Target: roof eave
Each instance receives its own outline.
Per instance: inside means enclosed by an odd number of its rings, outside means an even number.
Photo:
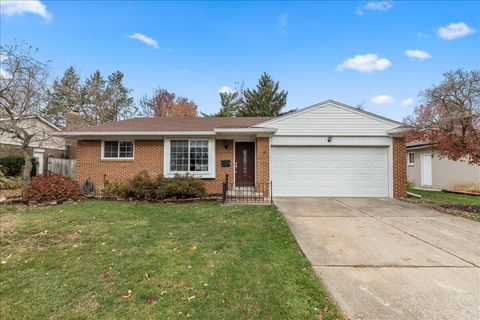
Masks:
[[[400,126],[393,128],[394,129],[387,130],[387,134],[391,137],[405,137],[410,135],[414,132],[413,128],[408,127],[404,126]]]
[[[60,136],[73,139],[80,138],[108,137],[120,137],[124,136],[141,137],[152,137],[175,136],[211,136],[215,135],[215,131],[67,131],[63,132],[59,132],[55,133],[56,136]]]
[[[254,128],[250,127],[248,128],[215,128],[214,131],[217,134],[268,134],[274,134],[279,129],[273,128]]]
[[[278,129],[270,128],[216,128],[211,131],[68,131],[55,133],[55,135],[73,139],[99,139],[109,137],[115,138],[122,137],[131,137],[154,138],[161,138],[167,136],[202,136],[235,135],[273,135]]]

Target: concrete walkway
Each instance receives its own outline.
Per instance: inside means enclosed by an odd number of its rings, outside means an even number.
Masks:
[[[480,319],[480,223],[462,218],[444,214],[421,206],[391,199],[355,198],[276,198],[275,202],[286,218],[300,246],[330,293],[350,319]]]

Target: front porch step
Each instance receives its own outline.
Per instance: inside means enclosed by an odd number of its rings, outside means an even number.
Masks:
[[[256,186],[230,186],[229,190],[227,190],[225,195],[224,204],[267,204],[271,203],[269,195],[264,192],[260,192]]]
[[[240,190],[234,189],[236,190],[231,190],[227,191],[227,197],[238,197],[259,198],[263,198],[264,196],[262,192],[258,192],[254,189],[248,190]]]

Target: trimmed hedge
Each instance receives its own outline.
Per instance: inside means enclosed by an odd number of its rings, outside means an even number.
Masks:
[[[104,186],[103,194],[107,195],[128,197],[140,200],[161,200],[173,198],[178,199],[183,199],[196,198],[206,196],[206,190],[204,184],[201,180],[188,175],[177,175],[173,178],[165,178],[161,175],[155,178],[150,177],[147,172],[143,171],[128,181],[114,181]]]

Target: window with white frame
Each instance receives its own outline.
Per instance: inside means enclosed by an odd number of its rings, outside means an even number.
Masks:
[[[200,173],[209,171],[209,140],[170,140],[170,172],[196,172]]]
[[[102,158],[107,159],[133,159],[134,155],[134,145],[133,141],[129,140],[123,140],[121,141],[103,141]]]
[[[413,166],[414,164],[414,158],[415,160],[414,154],[413,152],[409,152],[408,155],[408,164],[409,166]]]

